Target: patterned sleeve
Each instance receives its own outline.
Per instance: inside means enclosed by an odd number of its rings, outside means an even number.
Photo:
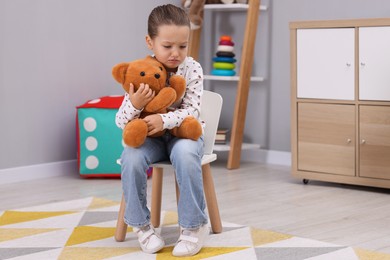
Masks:
[[[127,123],[131,120],[139,117],[142,111],[143,110],[136,109],[132,104],[128,93],[125,93],[125,96],[121,105],[116,115],[115,123],[119,128],[124,129]]]
[[[185,66],[180,66],[176,75],[180,75],[186,78],[186,91],[182,100],[179,106],[176,110],[169,112],[165,114],[161,114],[163,122],[163,129],[171,129],[175,127],[180,126],[183,120],[188,116],[192,116],[199,120],[200,112],[200,106],[201,98],[203,91],[203,71],[201,65],[190,57],[188,57]]]

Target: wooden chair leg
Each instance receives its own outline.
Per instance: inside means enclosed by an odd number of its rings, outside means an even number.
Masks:
[[[151,210],[151,222],[154,227],[159,227],[160,225],[161,211],[162,193],[163,177],[163,170],[164,169],[155,167],[154,169],[153,167],[152,185],[152,189]]]
[[[118,217],[115,233],[115,240],[118,242],[123,242],[125,239],[127,231],[127,226],[128,226],[124,221],[124,214],[126,205],[125,202],[124,195],[122,195],[122,196]]]
[[[210,164],[206,164],[202,166],[204,191],[206,199],[209,215],[212,229],[213,233],[221,233],[222,231],[222,226],[218,205],[215,190],[213,179],[212,177]]]

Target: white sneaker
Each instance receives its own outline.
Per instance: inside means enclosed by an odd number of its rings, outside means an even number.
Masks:
[[[134,227],[133,229],[136,234],[137,234],[141,249],[146,253],[148,253],[152,254],[157,252],[162,249],[165,245],[164,241],[160,236],[155,230],[153,226],[150,224],[140,228]]]
[[[194,230],[190,229],[185,229],[181,228],[181,233],[179,238],[173,250],[172,254],[177,257],[184,256],[192,256],[198,253],[201,249],[206,239],[209,234],[209,228],[206,224],[199,227],[200,228]]]

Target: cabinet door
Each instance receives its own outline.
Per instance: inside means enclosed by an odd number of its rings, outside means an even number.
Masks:
[[[389,71],[390,65],[390,27],[363,27],[359,29],[359,100],[390,100],[390,75]]]
[[[360,176],[366,177],[386,179],[390,179],[390,107],[384,106],[373,106],[363,105],[359,107],[360,117]]]
[[[297,30],[297,94],[298,98],[314,98],[323,99],[354,100],[354,77],[355,33],[354,28],[336,28],[334,29],[301,29]]]
[[[298,169],[317,172],[352,176],[355,175],[355,105],[326,104],[298,103]]]

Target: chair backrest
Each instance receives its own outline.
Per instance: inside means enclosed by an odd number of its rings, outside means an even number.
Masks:
[[[220,117],[222,106],[223,101],[221,96],[217,93],[210,91],[204,90],[202,98],[201,108],[201,112],[200,116],[201,120],[205,121],[204,140],[204,154],[211,154],[213,151],[214,145]]]

